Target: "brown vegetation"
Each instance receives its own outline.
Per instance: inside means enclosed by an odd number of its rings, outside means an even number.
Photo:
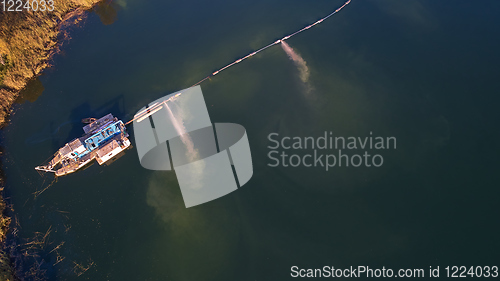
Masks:
[[[61,28],[69,24],[73,24],[79,22],[84,11],[92,8],[99,0],[61,0],[59,1],[54,1],[55,5],[54,12],[42,11],[4,12],[0,13],[0,125],[4,125],[11,105],[16,98],[20,90],[23,89],[27,82],[40,74],[42,70],[49,66],[50,58],[58,51],[59,39],[65,35],[61,33]]]
[[[37,77],[49,64],[51,58],[58,50],[61,41],[67,38],[63,31],[65,26],[80,22],[85,11],[91,9],[99,0],[56,0],[54,4],[54,11],[46,11],[0,12],[0,128],[5,126],[11,106],[16,100],[29,81],[39,89]],[[7,254],[0,250],[0,280],[14,280],[13,271],[10,266],[10,262]],[[5,216],[6,208],[5,203],[0,195],[0,246],[2,245],[9,227],[10,219]],[[29,99],[37,93],[28,92],[23,95],[23,99]],[[3,190],[4,184],[0,170],[0,194]]]

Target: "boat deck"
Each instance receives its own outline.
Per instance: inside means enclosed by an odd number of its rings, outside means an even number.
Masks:
[[[75,172],[95,159],[101,165],[108,161],[126,149],[131,145],[123,122],[114,117],[111,113],[83,127],[85,133],[82,137],[75,139],[65,145],[56,152],[51,160],[45,165],[39,166],[35,168],[36,170],[55,173],[56,176],[63,176]]]

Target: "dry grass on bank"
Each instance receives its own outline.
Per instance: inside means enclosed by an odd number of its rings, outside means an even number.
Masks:
[[[0,13],[0,124],[3,124],[8,113],[11,105],[14,101],[18,93],[26,84],[26,82],[40,74],[43,69],[49,66],[49,60],[58,50],[58,46],[60,39],[65,35],[61,33],[61,28],[79,21],[84,11],[91,9],[99,0],[59,0],[54,2],[55,4],[54,12],[42,11],[4,12]]]
[[[55,0],[54,11],[34,12],[30,11],[18,12],[0,12],[0,128],[4,126],[12,105],[21,91],[29,81],[36,77],[47,67],[52,56],[57,53],[60,42],[66,35],[61,31],[65,26],[74,24],[80,21],[84,12],[92,8],[99,0]],[[4,187],[4,182],[0,171],[0,281],[8,281],[15,280],[9,257],[1,248],[10,225],[11,219],[5,215],[6,206],[1,195]]]

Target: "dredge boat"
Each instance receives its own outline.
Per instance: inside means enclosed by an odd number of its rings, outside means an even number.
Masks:
[[[127,137],[129,136],[126,130],[124,123],[116,118],[111,113],[99,119],[91,118],[87,118],[81,121],[90,123],[83,127],[85,134],[81,137],[73,140],[66,144],[55,153],[53,158],[45,165],[35,167],[36,170],[55,173],[56,176],[63,176],[74,172],[82,168],[96,159],[100,166],[113,158],[125,150],[130,147],[131,143]]]

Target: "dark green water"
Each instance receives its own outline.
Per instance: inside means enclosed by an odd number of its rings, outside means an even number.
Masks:
[[[153,172],[141,168],[135,149],[108,167],[95,166],[61,179],[35,199],[33,193],[45,187],[51,179],[43,179],[32,169],[70,140],[82,134],[80,119],[111,113],[128,121],[139,108],[164,95],[190,86],[209,73],[324,16],[341,5],[343,1],[125,1],[117,2],[117,19],[112,25],[103,25],[96,14],[91,14],[83,27],[72,31],[72,39],[41,78],[45,91],[36,101],[17,105],[2,138],[9,199],[20,225],[16,240],[21,243],[52,227],[48,245],[39,254],[49,280],[289,280],[291,267],[320,268],[328,264],[339,268],[362,265],[395,268],[422,268],[459,265],[474,266],[499,265],[499,155],[499,49],[500,7],[498,1],[354,1],[327,21],[287,41],[306,61],[310,75],[306,85],[300,80],[297,68],[277,45],[201,84],[212,121],[240,123],[247,129],[253,158],[254,175],[250,182],[232,194],[194,208],[185,209],[174,172]],[[327,130],[338,136],[396,136],[397,150],[383,150],[384,164],[381,168],[336,167],[327,172],[320,168],[271,168],[267,157],[270,133],[292,136],[321,136]],[[91,259],[95,264],[79,278],[74,272],[74,262],[87,265]],[[66,242],[57,252],[66,259],[56,265],[56,251],[48,253],[61,242]]]

